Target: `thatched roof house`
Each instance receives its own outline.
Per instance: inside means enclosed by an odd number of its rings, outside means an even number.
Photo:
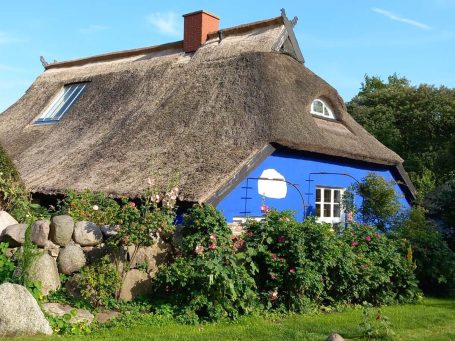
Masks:
[[[297,20],[289,21],[284,14],[276,18],[220,30],[215,16],[202,11],[185,15],[185,40],[168,44],[112,53],[46,65],[45,70],[30,87],[22,98],[0,115],[0,143],[12,158],[29,191],[50,194],[64,192],[69,189],[88,189],[133,197],[140,195],[147,188],[147,179],[151,174],[180,172],[180,187],[184,201],[206,201],[268,151],[270,146],[387,166],[398,169],[408,188],[412,188],[401,166],[403,161],[398,155],[384,146],[352,119],[336,90],[306,67],[292,28]],[[58,119],[45,121],[62,88],[81,83],[84,89]],[[336,119],[332,120],[309,113],[315,97],[321,99],[330,106]]]

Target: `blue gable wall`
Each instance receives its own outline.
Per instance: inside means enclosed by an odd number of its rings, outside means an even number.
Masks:
[[[314,215],[315,205],[315,186],[348,188],[354,181],[351,176],[359,181],[371,172],[381,175],[387,180],[395,180],[389,167],[350,161],[332,160],[317,156],[304,156],[276,150],[272,155],[268,156],[263,162],[249,173],[217,206],[224,214],[228,222],[232,222],[234,217],[261,216],[260,206],[264,204],[271,208],[282,210],[290,209],[296,212],[295,216],[297,220],[302,220],[304,216],[304,209],[301,194],[307,207],[305,215]],[[265,169],[273,169],[284,176],[285,180],[294,184],[296,188],[287,184],[287,195],[282,199],[264,198],[258,192],[258,179]],[[409,204],[406,200],[400,188],[396,184],[395,188],[399,196],[404,209],[409,208]],[[337,174],[309,174],[322,172],[331,173],[344,173],[350,175],[351,177]],[[362,198],[355,198],[357,206]]]

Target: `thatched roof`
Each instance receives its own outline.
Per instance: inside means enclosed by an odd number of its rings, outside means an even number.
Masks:
[[[0,116],[0,142],[13,160],[27,188],[34,192],[61,193],[69,189],[81,190],[87,188],[119,195],[138,196],[146,189],[148,176],[159,173],[172,175],[179,171],[183,201],[204,201],[269,143],[277,143],[295,149],[389,165],[400,165],[402,159],[375,139],[350,117],[337,91],[297,60],[288,37],[289,26],[280,18],[224,31],[221,42],[216,34],[194,54],[185,54],[182,50],[182,42],[116,53],[49,65],[44,73],[38,77],[22,98]],[[86,90],[58,124],[46,125],[32,125],[33,120],[42,113],[59,89],[65,84],[89,80]],[[315,97],[321,97],[331,104],[338,118],[337,122],[327,121],[310,115],[310,104]]]

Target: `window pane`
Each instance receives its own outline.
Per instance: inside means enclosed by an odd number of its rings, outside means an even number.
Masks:
[[[42,122],[52,122],[60,120],[60,119],[72,105],[82,93],[85,88],[87,83],[79,83],[75,84],[65,85],[64,87],[47,109],[36,121],[37,123]]]
[[[331,217],[331,205],[329,204],[324,204],[324,210],[323,214],[325,214],[322,216],[327,217]]]
[[[340,206],[339,204],[334,204],[334,210],[333,217],[339,218],[341,217]]]
[[[324,202],[328,203],[326,202],[329,202],[330,204],[331,200],[331,189],[324,189]]]
[[[316,204],[316,217],[320,217],[321,215],[321,206],[320,204]]]
[[[324,108],[324,116],[330,116],[330,114],[325,106],[324,106],[323,110]]]
[[[314,101],[313,102],[313,111],[315,111],[315,112],[323,114],[323,106],[322,102],[316,100]]]
[[[336,203],[340,203],[341,195],[341,194],[340,190],[334,190],[334,202]]]
[[[316,191],[316,202],[320,202],[321,200],[321,189],[317,188]]]

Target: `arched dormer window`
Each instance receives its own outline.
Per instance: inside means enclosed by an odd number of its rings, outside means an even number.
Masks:
[[[330,119],[336,119],[336,118],[332,110],[328,105],[327,103],[320,99],[314,99],[311,105],[311,113],[315,115]]]

